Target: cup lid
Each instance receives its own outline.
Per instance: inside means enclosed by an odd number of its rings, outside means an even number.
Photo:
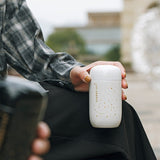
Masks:
[[[122,77],[121,76],[121,71],[118,67],[111,65],[98,65],[94,67],[93,67],[90,72],[91,79],[94,80],[92,79],[97,80],[113,80],[111,81],[117,80],[121,81]]]

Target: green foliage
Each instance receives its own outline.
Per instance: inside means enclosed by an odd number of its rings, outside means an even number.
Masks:
[[[121,56],[120,49],[120,45],[119,44],[114,46],[108,51],[107,52],[104,56],[104,59],[107,61],[120,61]]]
[[[56,52],[67,52],[72,55],[75,56],[77,56],[79,54],[84,54],[86,52],[85,49],[85,42],[79,34],[73,29],[59,29],[61,30],[57,30],[57,31],[52,33],[48,38],[46,42],[46,44]]]

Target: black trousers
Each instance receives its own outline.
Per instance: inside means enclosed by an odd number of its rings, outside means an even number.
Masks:
[[[89,100],[88,93],[79,93],[65,89],[54,86],[44,82],[40,84],[46,89],[50,91],[48,93],[49,98],[48,107],[44,120],[50,126],[52,133],[50,141],[51,143],[51,149],[49,153],[45,156],[45,160],[156,160],[155,156],[152,149],[142,125],[134,109],[127,102],[123,101],[123,109],[122,122],[118,128],[110,129],[100,129],[94,128],[90,125],[89,118],[89,110],[88,112]]]

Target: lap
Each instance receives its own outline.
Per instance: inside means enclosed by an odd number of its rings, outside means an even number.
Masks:
[[[100,129],[94,128],[90,125],[89,118],[89,113],[88,109],[89,103],[89,98],[88,93],[80,93],[57,87],[51,85],[47,83],[42,83],[42,85],[45,89],[49,90],[48,95],[49,97],[48,106],[44,120],[48,123],[52,131],[51,142],[53,146],[50,152],[46,157],[47,160],[53,159],[56,160],[85,160],[94,159],[99,160],[99,158],[104,159],[118,159],[114,157],[125,159],[154,160],[154,154],[148,140],[141,123],[135,111],[132,106],[127,103],[128,102],[123,101],[122,108],[123,111],[122,116],[122,122],[118,128],[108,129]]]

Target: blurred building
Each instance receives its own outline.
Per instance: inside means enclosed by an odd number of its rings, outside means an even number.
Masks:
[[[124,8],[121,15],[121,20],[122,38],[122,51],[121,49],[122,54],[122,58],[124,62],[131,62],[131,40],[133,28],[136,23],[137,20],[139,16],[146,12],[148,8],[149,8],[155,5],[159,0],[124,0]]]
[[[95,54],[103,54],[107,52],[111,47],[117,44],[120,44],[121,40],[120,20],[120,12],[91,12],[89,13],[88,14],[88,23],[86,26],[82,27],[67,27],[68,28],[75,29],[82,37],[86,42],[87,49],[92,53]],[[66,29],[66,27],[57,27],[59,28],[55,28],[55,31],[58,30]]]

